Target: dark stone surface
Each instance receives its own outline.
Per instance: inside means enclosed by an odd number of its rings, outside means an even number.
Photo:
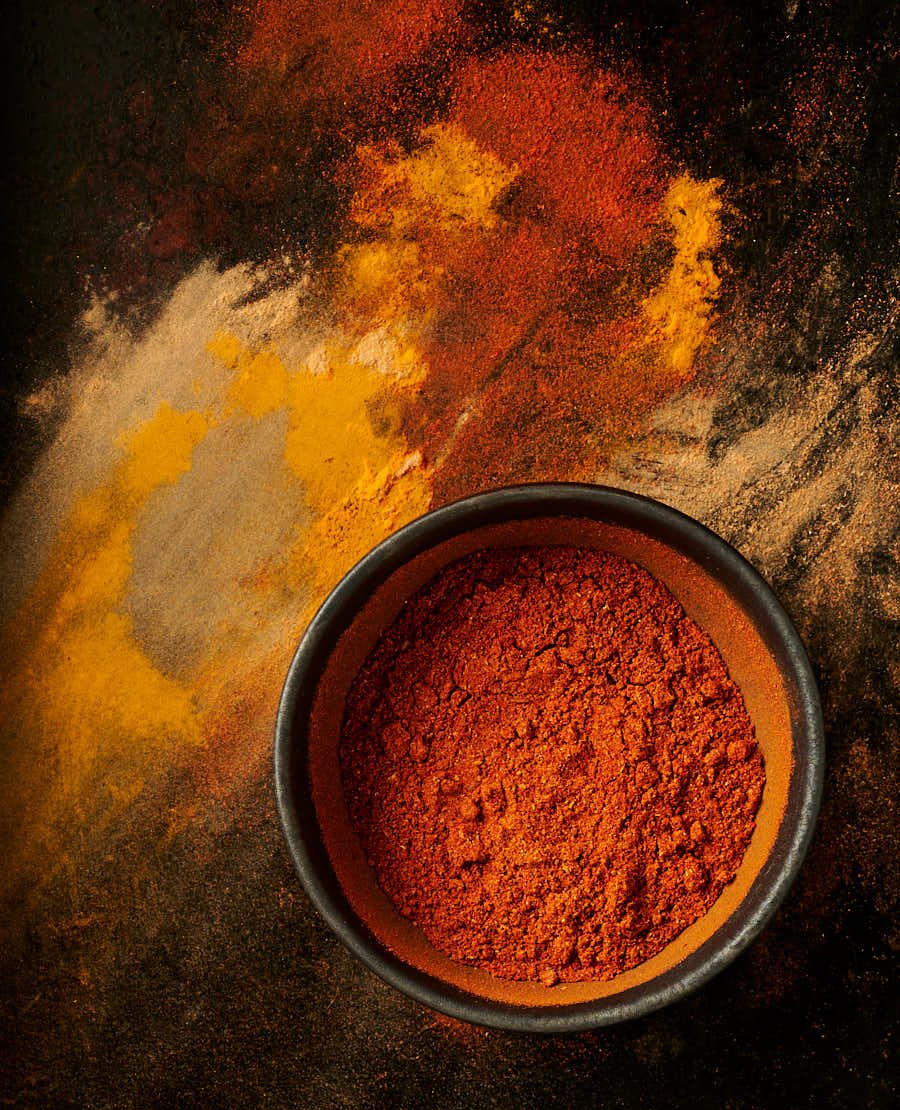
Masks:
[[[578,39],[638,60],[670,145],[695,173],[722,176],[741,205],[726,252],[732,274],[716,358],[728,381],[702,427],[674,410],[658,426],[682,454],[665,460],[648,442],[598,476],[658,496],[692,512],[744,551],[771,582],[798,624],[820,679],[830,748],[825,800],[816,841],[800,880],[764,936],[729,969],[692,998],[632,1024],[569,1038],[518,1037],[460,1025],[402,998],[355,962],[316,917],[294,876],[276,824],[269,776],[221,806],[217,824],[187,830],[161,869],[148,868],[143,847],[165,834],[165,814],[148,802],[117,830],[80,880],[101,899],[116,891],[117,909],[105,922],[66,923],[46,904],[26,899],[7,922],[3,956],[2,1099],[8,1105],[62,1106],[543,1107],[886,1107],[896,1104],[897,960],[898,637],[896,460],[898,211],[897,13],[894,4],[835,3],[542,5]],[[341,196],[323,187],[321,165],[335,163],[355,133],[321,144],[299,185],[273,197],[264,217],[237,191],[206,185],[185,168],[183,135],[195,119],[215,29],[227,19],[228,5],[55,3],[12,8],[17,57],[6,92],[14,153],[7,184],[9,296],[2,384],[5,494],[16,486],[52,430],[21,413],[20,398],[71,359],[87,273],[120,289],[138,328],[173,283],[201,257],[264,258],[288,235],[314,254],[327,248]],[[129,253],[128,228],[165,210],[176,190],[198,215],[195,241],[148,262]],[[485,43],[503,40],[499,5],[476,8]],[[799,122],[789,92],[805,81],[810,89]],[[781,444],[774,464],[761,463],[771,442]],[[154,89],[152,113],[141,108],[144,89]],[[178,794],[174,770],[159,796]]]

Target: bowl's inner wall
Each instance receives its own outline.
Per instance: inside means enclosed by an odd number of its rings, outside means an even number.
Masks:
[[[624,526],[582,518],[543,517],[486,525],[438,543],[392,573],[357,614],[330,655],[319,681],[309,722],[308,754],[313,803],[330,863],[348,901],[376,939],[406,963],[457,988],[498,1002],[529,1006],[556,1005],[589,1002],[642,984],[669,970],[701,946],[731,916],[748,891],[774,846],[787,803],[793,759],[789,696],[777,666],[753,621],[715,576],[688,557],[644,533]],[[737,874],[708,913],[683,932],[655,957],[607,981],[592,981],[553,987],[497,979],[478,969],[462,966],[434,949],[418,928],[400,915],[379,888],[352,827],[344,803],[338,751],[345,696],[359,668],[383,630],[394,620],[403,602],[447,564],[480,547],[565,544],[603,549],[627,557],[659,578],[714,641],[743,696],[765,760],[766,783],[754,834]]]

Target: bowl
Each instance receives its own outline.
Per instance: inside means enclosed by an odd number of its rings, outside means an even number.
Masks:
[[[386,982],[415,999],[454,1018],[507,1030],[572,1033],[640,1016],[684,997],[724,968],[759,934],[795,880],[811,839],[820,802],[824,770],[823,721],[815,680],[799,635],[769,586],[738,552],[697,521],[657,501],[609,487],[549,483],[504,488],[463,499],[422,516],[383,541],[346,574],[320,607],[298,646],[286,679],[276,722],[274,760],[277,805],[284,836],[301,881],[316,908],[343,943]],[[447,564],[480,547],[567,544],[597,548],[629,558],[663,582],[688,613],[711,637],[741,691],[764,757],[767,777],[754,832],[736,876],[708,912],[651,959],[611,979],[550,986],[498,979],[478,968],[461,965],[432,947],[418,927],[402,916],[380,890],[347,815],[337,752],[345,699],[350,684],[382,631],[391,624],[405,600]]]

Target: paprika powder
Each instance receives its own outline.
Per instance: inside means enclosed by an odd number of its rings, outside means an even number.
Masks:
[[[550,546],[478,550],[445,568],[408,600],[371,651],[348,692],[339,747],[347,811],[380,886],[402,914],[417,924],[437,950],[505,979],[555,982],[607,979],[652,957],[708,909],[735,875],[753,831],[765,780],[763,761],[743,700],[714,644],[660,581],[628,560],[599,550]]]

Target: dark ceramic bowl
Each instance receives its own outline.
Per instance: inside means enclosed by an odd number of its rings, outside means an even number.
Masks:
[[[758,935],[794,882],[810,841],[820,801],[824,768],[823,723],[816,685],[799,635],[767,584],[731,546],[694,520],[658,502],[616,489],[588,485],[544,484],[503,489],[461,500],[417,519],[378,545],[341,580],[313,618],[294,656],[281,699],[275,735],[275,777],[278,808],[286,840],[304,888],[324,918],[347,947],[383,979],[415,999],[456,1018],[509,1030],[560,1032],[584,1030],[639,1016],[684,997],[725,967]],[[765,759],[767,779],[755,832],[736,876],[710,910],[652,959],[610,980],[552,986],[504,981],[457,963],[435,950],[417,927],[400,915],[378,888],[348,819],[341,786],[338,746],[345,694],[364,658],[406,599],[444,565],[479,547],[562,543],[601,548],[630,558],[660,579],[715,642],[743,695]]]

